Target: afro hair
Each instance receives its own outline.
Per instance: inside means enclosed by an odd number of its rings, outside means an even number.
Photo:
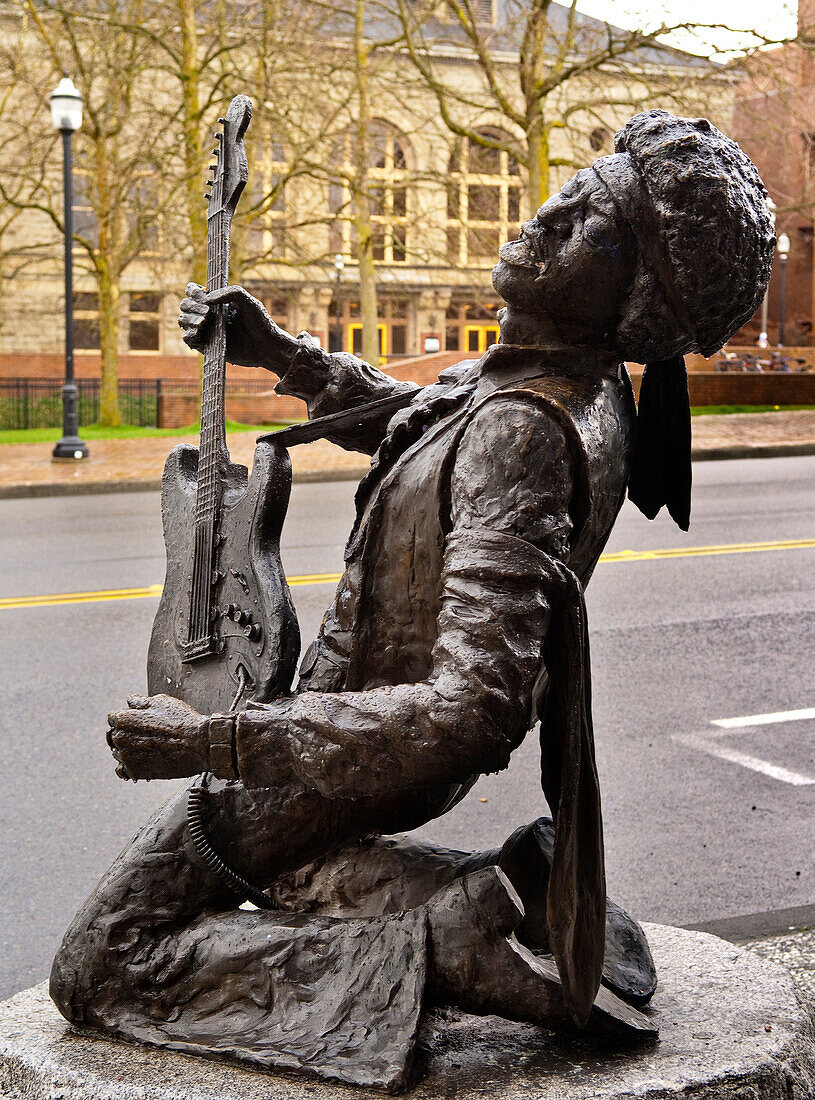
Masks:
[[[649,198],[673,286],[669,294],[652,267],[640,260],[617,334],[621,350],[631,361],[648,362],[697,350],[707,357],[717,351],[755,312],[763,299],[770,276],[775,239],[766,191],[755,166],[738,145],[705,119],[681,119],[659,109],[636,114],[615,136],[615,151],[629,155]],[[684,318],[678,318],[670,300],[680,303]]]

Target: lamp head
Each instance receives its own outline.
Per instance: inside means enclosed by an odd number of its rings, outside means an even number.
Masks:
[[[786,233],[782,233],[778,238],[777,243],[777,250],[780,257],[783,261],[787,259],[790,251],[790,239]]]
[[[82,125],[82,97],[70,78],[66,74],[60,81],[50,98],[51,113],[53,126],[60,131],[77,131]]]

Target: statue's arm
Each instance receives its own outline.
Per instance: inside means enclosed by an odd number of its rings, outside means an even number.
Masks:
[[[414,383],[398,381],[350,353],[328,353],[306,336],[300,336],[300,347],[275,387],[276,392],[299,397],[306,402],[310,419],[352,408],[387,397],[419,391],[420,387]],[[325,437],[346,449],[371,454],[378,448],[393,413],[392,409],[373,417],[368,417],[361,428],[332,431]]]
[[[568,509],[573,481],[564,433],[538,408],[509,397],[489,402],[468,428],[460,445],[451,482],[453,527],[446,544],[441,608],[431,674],[422,682],[340,693],[308,692],[240,715],[237,723],[236,754],[239,778],[249,787],[273,786],[292,769],[304,783],[329,797],[362,797],[424,785],[460,781],[475,773],[501,770],[535,720],[534,690],[541,670],[542,645],[549,626],[553,557],[566,560],[571,526]]]
[[[191,282],[182,301],[179,322],[185,343],[196,350],[204,349],[214,307],[219,306],[225,310],[228,361],[242,366],[259,367],[278,375],[276,392],[298,397],[306,402],[309,417],[313,418],[355,407],[382,398],[420,390],[415,383],[398,381],[353,355],[346,353],[326,353],[307,332],[295,338],[277,325],[260,302],[240,286],[232,286],[208,293],[203,287]],[[347,449],[372,454],[379,446],[392,411],[367,419],[363,428],[328,433],[325,437]]]

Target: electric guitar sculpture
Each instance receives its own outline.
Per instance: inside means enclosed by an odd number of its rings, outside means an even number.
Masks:
[[[171,694],[206,714],[236,710],[250,700],[265,701],[290,689],[299,652],[299,628],[280,559],[279,539],[290,496],[291,468],[287,448],[266,440],[256,446],[251,479],[245,466],[231,463],[225,437],[225,391],[226,339],[223,305],[215,311],[204,356],[200,446],[179,445],[168,456],[162,480],[162,512],[167,561],[165,585],[154,624],[148,654],[148,692]],[[242,139],[251,118],[251,100],[241,94],[233,99],[222,123],[208,202],[207,288],[224,288],[228,281],[229,232],[236,205],[247,180],[247,164]]]

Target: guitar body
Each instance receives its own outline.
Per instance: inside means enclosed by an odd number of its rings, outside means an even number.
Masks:
[[[165,693],[183,700],[203,714],[223,713],[244,707],[248,700],[266,701],[290,689],[299,655],[300,643],[298,623],[280,559],[280,536],[290,497],[291,467],[286,448],[262,442],[256,448],[251,478],[244,466],[223,461],[220,468],[221,496],[213,545],[208,598],[210,633],[205,653],[190,652],[190,610],[195,580],[199,448],[180,444],[168,456],[162,480],[162,511],[166,556],[166,578],[148,650],[148,693]]]

